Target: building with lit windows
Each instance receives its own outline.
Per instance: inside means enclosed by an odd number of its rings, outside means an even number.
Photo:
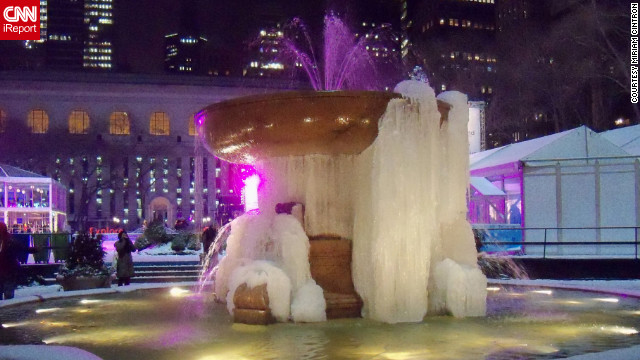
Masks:
[[[405,74],[398,70],[402,68],[401,61],[401,42],[400,33],[395,31],[391,23],[379,23],[372,21],[363,21],[357,29],[355,36],[358,41],[362,41],[372,63],[375,67],[377,73],[376,80],[381,82],[378,88],[387,90],[391,89],[400,81],[405,78]]]
[[[275,25],[263,28],[258,31],[258,36],[250,42],[247,55],[247,60],[243,69],[243,76],[254,77],[270,77],[280,78],[288,76],[293,76],[295,72],[295,67],[301,67],[301,64],[296,62],[292,56],[285,53],[284,36],[284,31],[280,23]]]
[[[46,0],[47,14],[47,38],[44,44],[44,49],[45,65],[47,68],[64,70],[77,70],[82,69],[85,37],[84,8],[84,2],[75,0]]]
[[[489,100],[493,91],[493,76],[497,63],[497,58],[493,49],[497,29],[496,8],[495,0],[402,0],[401,5],[401,19],[402,29],[401,52],[404,57],[411,56],[415,57],[412,61],[423,66],[429,77],[430,82],[436,91],[457,90],[467,94],[473,100]]]
[[[81,223],[95,228],[118,227],[134,229],[155,218],[160,218],[172,227],[177,219],[193,220],[199,227],[206,218],[224,223],[241,208],[241,168],[221,161],[204,150],[197,140],[193,117],[196,112],[213,103],[241,96],[292,89],[290,81],[190,77],[177,79],[173,77],[151,77],[114,74],[79,74],[71,80],[63,74],[21,73],[2,73],[0,84],[0,162],[15,165],[52,178],[66,187],[66,211],[71,228],[78,229]]]
[[[202,62],[204,47],[207,41],[206,37],[200,36],[189,35],[185,33],[173,33],[165,36],[165,71],[175,73],[187,73],[198,74],[204,71]]]
[[[47,38],[47,21],[48,17],[47,10],[47,0],[40,0],[40,40],[29,40],[25,41],[25,49],[33,49],[42,48],[42,44],[44,43]]]
[[[84,20],[86,35],[84,43],[83,67],[87,69],[97,69],[110,70],[113,65],[112,55],[113,27],[114,22],[113,17],[113,9],[112,0],[85,0],[84,7]]]
[[[98,70],[111,70],[113,66],[113,0],[40,0],[40,7],[41,39],[36,41],[25,41],[24,46],[28,51],[29,58],[27,68],[36,68],[45,67],[50,69],[67,70],[93,69]]]

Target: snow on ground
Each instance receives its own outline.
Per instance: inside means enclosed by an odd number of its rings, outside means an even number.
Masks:
[[[33,345],[11,345],[7,346],[0,346],[0,359],[7,360],[40,360],[44,359],[51,360],[68,360],[72,359],[77,360],[101,360],[101,358],[86,351],[78,348],[63,346]]]
[[[635,360],[640,359],[640,346],[635,346],[628,348],[611,350],[603,352],[586,354],[565,358],[565,360]]]
[[[95,295],[115,293],[122,293],[145,289],[174,288],[172,287],[193,288],[200,284],[198,282],[190,282],[156,283],[136,283],[126,286],[119,287],[115,284],[108,288],[102,288],[85,290],[71,291],[64,291],[60,285],[37,286],[23,287],[17,288],[13,299],[0,301],[0,308],[13,305],[67,297]]]

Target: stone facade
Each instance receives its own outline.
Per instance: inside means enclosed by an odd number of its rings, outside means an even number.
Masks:
[[[198,226],[215,221],[223,223],[239,208],[240,189],[237,179],[238,167],[216,158],[200,146],[192,123],[194,114],[209,104],[237,97],[296,88],[298,84],[223,78],[147,77],[138,75],[69,73],[65,74],[3,73],[0,79],[0,162],[21,166],[58,180],[67,187],[69,223],[75,230],[82,220],[89,226],[134,229],[157,216],[163,218],[170,227],[178,220],[191,218]],[[46,136],[54,139],[35,151],[29,144],[41,143]],[[118,116],[125,126],[119,129],[113,127]],[[39,122],[35,131],[34,121]],[[28,151],[15,151],[24,148]]]

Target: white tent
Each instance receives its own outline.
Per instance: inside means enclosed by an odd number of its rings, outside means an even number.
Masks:
[[[528,242],[549,242],[620,241],[636,242],[636,228],[640,223],[639,199],[640,169],[637,156],[626,151],[603,134],[598,134],[584,126],[559,133],[470,155],[470,167],[472,176],[485,178],[507,194],[505,208],[519,210],[522,215],[522,227],[527,229],[524,238]],[[559,246],[547,247],[544,251],[542,246],[528,246],[525,252],[530,255],[545,251],[546,255],[609,255],[635,252],[635,245],[618,245],[614,246]],[[508,213],[503,219],[495,218],[496,223],[512,222]],[[638,138],[626,134],[626,143],[630,144]],[[616,134],[618,138],[623,139],[622,134]]]
[[[633,155],[640,156],[640,125],[633,125],[635,126],[630,126],[613,130],[606,131],[600,134],[601,136]]]

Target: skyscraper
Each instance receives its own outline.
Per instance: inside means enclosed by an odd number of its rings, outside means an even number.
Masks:
[[[84,22],[86,34],[86,38],[84,42],[83,65],[84,69],[102,69],[107,70],[111,69],[113,65],[112,61],[113,17],[113,9],[112,0],[85,0],[84,9]]]
[[[113,12],[112,0],[40,0],[41,20],[41,40],[24,42],[31,58],[43,58],[44,66],[51,69],[66,70],[96,69],[101,70],[111,70],[112,66]]]
[[[47,38],[44,44],[45,48],[45,63],[47,68],[66,70],[80,70],[83,66],[83,56],[85,37],[84,12],[84,1],[80,0],[47,0]]]
[[[165,50],[164,65],[166,72],[188,74],[204,74],[206,71],[204,65],[205,46],[208,40],[203,34],[195,20],[197,17],[198,5],[193,1],[185,1],[180,2],[180,21],[177,29],[172,33],[165,35],[164,52]]]
[[[493,75],[497,60],[494,49],[496,30],[497,32],[495,0],[466,0],[460,1],[442,0],[418,1],[404,0],[401,3],[401,17],[403,33],[401,44],[401,53],[405,59],[413,57],[412,61],[422,65],[429,76],[430,83],[437,91],[458,90],[468,94],[472,100],[488,100],[493,92]]]
[[[248,60],[243,69],[243,76],[256,77],[284,77],[291,74],[291,68],[299,64],[290,56],[285,55],[286,50],[284,44],[284,31],[279,23],[272,26],[267,26],[259,30],[258,35],[250,44],[247,53]]]
[[[204,46],[207,41],[203,36],[199,36],[187,33],[173,33],[165,36],[165,69],[167,72],[184,73],[191,73],[195,74],[203,72],[202,64],[203,50]]]

